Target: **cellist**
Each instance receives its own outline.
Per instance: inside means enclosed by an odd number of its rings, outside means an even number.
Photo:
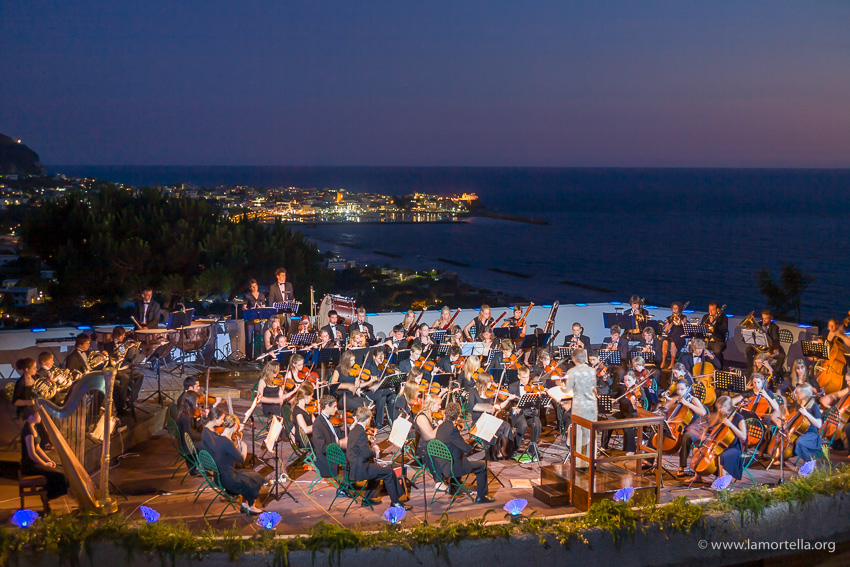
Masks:
[[[819,403],[828,408],[846,399],[849,394],[850,396],[850,369],[844,374],[844,388],[837,392],[823,396],[819,399]],[[850,420],[847,420],[843,429],[844,440],[843,442],[845,447],[848,451],[848,455],[850,455]]]
[[[822,444],[822,440],[819,434],[819,430],[822,425],[822,417],[820,409],[817,403],[813,400],[814,392],[810,384],[802,384],[797,386],[796,391],[796,395],[799,406],[798,411],[809,423],[808,429],[797,438],[794,448],[794,454],[806,461],[813,460],[819,452]]]
[[[697,397],[691,394],[689,385],[687,380],[680,378],[676,383],[675,396],[671,398],[669,407],[675,407],[675,404],[681,404],[687,408],[693,413],[694,417],[681,434],[683,438],[679,452],[680,465],[675,477],[680,478],[692,476],[696,474],[688,466],[690,452],[694,442],[702,437],[706,427],[706,418],[709,413],[708,409],[703,405]]]
[[[722,469],[737,480],[741,480],[743,473],[743,462],[741,457],[743,450],[743,445],[748,439],[745,417],[739,413],[735,413],[735,406],[730,397],[725,395],[718,398],[716,403],[717,413],[710,418],[711,427],[707,428],[708,434],[702,435],[702,441],[710,439],[712,434],[717,432],[717,428],[728,427],[734,435],[735,439],[718,457]],[[702,475],[697,474],[695,482],[703,482]],[[716,472],[717,477],[722,476],[722,472],[720,468]]]
[[[751,386],[749,390],[742,395],[737,395],[732,398],[732,403],[737,406],[744,401],[756,397],[760,397],[764,399],[769,407],[769,412],[764,414],[753,413],[745,411],[740,412],[746,417],[748,413],[754,417],[757,417],[767,425],[773,424],[780,428],[782,424],[782,413],[783,407],[780,406],[781,395],[770,392],[766,387],[767,382],[765,377],[762,374],[756,373],[751,376]]]

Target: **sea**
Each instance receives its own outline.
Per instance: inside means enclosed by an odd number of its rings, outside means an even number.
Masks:
[[[417,191],[441,194],[475,192],[488,210],[544,220],[545,225],[478,217],[452,224],[317,224],[296,226],[317,243],[320,249],[362,263],[456,272],[460,279],[474,286],[523,297],[538,304],[625,301],[635,293],[649,304],[668,305],[674,301],[690,301],[690,308],[704,311],[709,300],[727,305],[727,313],[739,316],[766,306],[757,281],[758,270],[767,270],[778,281],[783,263],[793,264],[813,279],[802,296],[802,321],[809,322],[846,315],[850,309],[850,170],[570,168],[382,167],[248,167],[52,166],[51,172],[99,178],[139,186],[190,183],[200,187],[247,185],[259,187],[295,186],[402,195]]]

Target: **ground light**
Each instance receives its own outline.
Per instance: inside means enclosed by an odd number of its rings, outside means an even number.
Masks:
[[[615,492],[613,500],[619,502],[627,502],[631,499],[635,492],[635,489],[632,487],[624,487]]]
[[[157,522],[160,517],[160,513],[151,508],[147,506],[140,506],[140,510],[145,520],[149,523]]]
[[[404,518],[406,514],[406,510],[402,507],[395,506],[391,506],[383,513],[382,518],[386,521],[391,525],[397,524]]]
[[[13,514],[11,520],[12,524],[22,529],[30,527],[40,515],[36,512],[28,509],[20,509]]]
[[[259,515],[257,522],[260,526],[267,530],[271,530],[275,528],[281,520],[280,514],[273,512],[264,512]]]

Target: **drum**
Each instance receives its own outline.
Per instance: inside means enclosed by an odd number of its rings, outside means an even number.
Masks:
[[[353,298],[349,298],[337,295],[328,294],[323,297],[318,312],[318,330],[329,324],[328,314],[330,310],[335,310],[339,316],[339,322],[347,326],[355,319],[355,302]]]
[[[112,340],[112,333],[114,326],[109,327],[96,327],[92,330],[97,345],[100,349],[104,348],[107,343]],[[128,334],[132,333],[132,331],[128,331]]]
[[[179,332],[175,346],[183,352],[194,352],[200,350],[208,344],[212,336],[211,332],[212,326],[208,324],[193,324],[174,330]]]
[[[161,328],[153,329],[136,329],[134,332],[134,337],[140,344],[143,352],[148,355],[161,345],[176,340],[178,331]]]

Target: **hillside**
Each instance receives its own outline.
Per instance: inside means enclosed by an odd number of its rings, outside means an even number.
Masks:
[[[17,143],[17,141],[4,135],[0,134],[0,175],[16,174],[27,175],[46,175],[46,169],[41,163],[38,155],[26,145]]]

